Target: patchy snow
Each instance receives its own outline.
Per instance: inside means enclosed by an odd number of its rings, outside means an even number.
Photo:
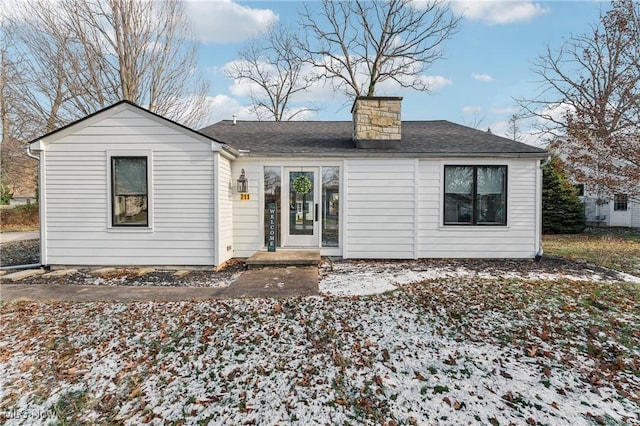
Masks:
[[[370,272],[355,272],[348,274],[330,274],[319,281],[319,290],[322,294],[337,296],[366,295],[379,294],[398,289],[393,283],[395,277],[390,274],[377,273],[372,271]]]
[[[4,306],[0,331],[0,375],[2,381],[0,414],[7,425],[42,424],[55,421],[162,425],[171,423],[224,425],[229,424],[413,424],[539,424],[572,425],[602,422],[631,424],[640,422],[640,381],[636,375],[619,373],[617,380],[586,380],[601,369],[586,353],[576,353],[571,343],[530,340],[542,349],[530,350],[515,341],[499,340],[497,330],[510,330],[515,336],[522,326],[537,328],[539,320],[496,311],[487,301],[475,296],[476,306],[465,302],[455,309],[467,309],[474,326],[460,329],[451,306],[437,305],[428,297],[444,286],[444,281],[428,288],[417,287],[380,296],[341,298],[314,297],[277,300],[264,299],[197,302],[146,303],[22,304]],[[454,280],[441,295],[444,300],[471,292],[483,293],[485,287]],[[502,285],[491,297],[503,292],[505,305],[531,290],[524,287]],[[588,328],[577,312],[567,311],[565,327]],[[637,312],[627,312],[628,327],[639,327]],[[538,300],[535,311],[555,305]],[[616,337],[607,333],[604,342]]]
[[[481,268],[482,263],[467,261],[473,267],[467,267],[463,263],[441,266],[444,262],[433,261],[429,262],[405,262],[371,261],[367,262],[349,261],[323,263],[319,291],[323,294],[334,296],[352,296],[378,294],[393,290],[406,285],[426,281],[453,278],[473,278],[491,280],[525,280],[593,282],[629,282],[640,283],[640,277],[614,271],[606,270],[608,276],[587,267],[581,270],[550,272],[545,270],[543,266],[536,270],[520,271],[504,268]],[[530,266],[533,262],[527,263],[523,261],[515,264]],[[492,266],[495,262],[489,262]]]
[[[302,298],[123,303],[0,303],[0,423],[11,425],[82,423],[223,425],[232,424],[403,424],[418,425],[481,424],[548,424],[553,425],[640,424],[640,336],[639,281],[608,270],[585,268],[563,269],[554,264],[478,262],[368,262],[347,261],[322,264],[319,296]],[[153,282],[164,282],[159,273]]]

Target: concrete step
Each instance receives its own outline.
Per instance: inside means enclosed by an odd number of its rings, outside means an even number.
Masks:
[[[284,251],[269,252],[263,251],[257,252],[245,261],[248,269],[254,269],[268,267],[280,267],[297,266],[301,267],[308,266],[318,266],[321,261],[320,250],[290,250]]]

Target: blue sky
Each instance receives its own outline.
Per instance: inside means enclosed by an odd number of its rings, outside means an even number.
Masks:
[[[510,115],[518,110],[514,98],[528,98],[534,96],[540,88],[530,62],[545,51],[547,44],[553,49],[558,49],[569,36],[589,32],[589,26],[597,23],[600,11],[608,9],[608,2],[592,1],[559,1],[547,2],[525,1],[483,1],[470,2],[458,1],[451,2],[452,9],[464,15],[459,32],[446,42],[446,58],[435,63],[426,73],[437,84],[429,94],[405,89],[387,91],[379,95],[403,96],[403,120],[424,120],[443,119],[484,129],[489,128],[496,134],[505,134]],[[258,36],[277,20],[298,29],[298,12],[302,7],[302,1],[268,1],[236,2],[229,0],[211,1],[194,1],[187,3],[187,11],[193,23],[195,37],[200,43],[200,65],[205,76],[211,83],[210,93],[212,109],[211,122],[230,118],[235,113],[239,119],[253,119],[246,108],[249,103],[246,87],[223,76],[225,65],[236,58],[237,53],[251,36]],[[304,116],[309,120],[349,120],[350,102],[343,96],[335,95],[328,87],[297,99],[297,105],[304,106],[313,100],[325,108],[315,114]],[[525,135],[525,141],[534,144],[541,144],[534,135]],[[524,122],[520,124],[524,132],[529,125]],[[309,2],[310,7],[317,7],[319,3]]]

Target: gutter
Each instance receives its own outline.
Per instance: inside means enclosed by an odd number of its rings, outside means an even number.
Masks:
[[[27,156],[34,159],[38,161],[40,161],[40,157],[32,153],[31,149],[31,145],[29,143],[22,145],[23,150]]]
[[[311,151],[303,152],[250,152],[247,150],[238,150],[241,156],[256,158],[310,158],[314,159],[321,158],[382,158],[386,159],[390,158],[423,159],[456,158],[490,158],[511,159],[515,158],[522,159],[548,159],[550,154],[546,153],[447,153],[429,152],[421,153],[385,151],[386,150],[374,151],[376,150],[351,152],[339,151],[331,152],[327,151],[321,152],[315,152]]]
[[[540,165],[540,169],[543,169],[551,160],[552,156],[550,155],[546,155],[546,158],[542,161]]]

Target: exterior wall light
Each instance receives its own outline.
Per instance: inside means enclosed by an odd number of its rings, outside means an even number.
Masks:
[[[237,192],[240,193],[247,193],[248,191],[248,180],[245,176],[245,170],[243,169],[242,168],[240,176],[237,180]]]

